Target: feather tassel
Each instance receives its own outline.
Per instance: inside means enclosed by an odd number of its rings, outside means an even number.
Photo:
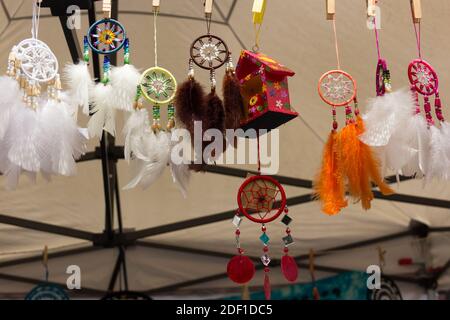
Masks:
[[[133,105],[135,98],[136,92],[136,88],[139,83],[141,75],[137,69],[133,65],[129,64],[124,64],[123,66],[117,67],[112,67],[110,77],[110,83],[113,89],[111,99],[114,108],[129,111],[133,110]]]
[[[173,136],[173,132],[169,132],[167,133],[170,145],[169,158],[169,162],[172,178],[174,183],[175,183],[185,199],[187,196],[187,190],[190,178],[190,174],[189,165],[183,162],[179,163],[174,161],[175,157],[172,153],[175,147],[179,143]],[[176,156],[182,156],[181,154]]]
[[[336,132],[332,131],[329,136],[323,151],[322,163],[321,170],[316,177],[314,184],[315,197],[321,201],[322,205],[322,211],[327,214],[332,215],[337,214],[343,208],[347,206],[347,202],[344,197],[345,195],[342,171],[338,157],[337,149],[338,143],[338,136]]]
[[[150,127],[149,118],[148,113],[146,109],[142,108],[143,109],[138,109],[132,112],[127,121],[123,129],[123,134],[125,135],[124,152],[124,156],[125,160],[129,162],[132,156],[138,148],[137,144],[141,143],[141,138]]]
[[[228,129],[236,129],[240,127],[240,122],[243,117],[244,107],[242,97],[240,91],[240,87],[239,82],[232,70],[228,70],[224,75],[223,86],[223,95],[224,99],[223,103],[225,111],[225,127]]]
[[[115,110],[112,106],[111,97],[113,89],[111,85],[107,84],[99,83],[96,84],[91,98],[92,106],[91,113],[93,113],[88,123],[88,131],[90,137],[97,137],[101,138],[103,129],[109,133],[115,137]]]
[[[201,120],[206,110],[204,89],[199,82],[192,78],[191,77],[179,86],[175,98],[175,106],[177,122],[182,124],[190,133],[192,138],[194,133],[194,129],[193,122]]]
[[[64,69],[63,76],[69,88],[68,92],[70,96],[72,101],[77,105],[81,107],[84,114],[89,115],[89,96],[93,89],[95,85],[90,75],[87,62],[83,61],[79,61],[78,64],[67,64]]]

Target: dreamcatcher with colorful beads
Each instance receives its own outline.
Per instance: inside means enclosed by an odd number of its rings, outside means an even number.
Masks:
[[[184,196],[186,196],[189,174],[188,166],[183,162],[179,163],[174,161],[170,156],[173,147],[179,142],[173,130],[175,126],[175,109],[172,102],[177,89],[177,81],[170,71],[158,65],[157,34],[157,19],[160,7],[153,5],[154,52],[154,66],[147,69],[141,74],[134,99],[133,110],[124,127],[125,143],[125,159],[132,163],[133,170],[133,179],[126,185],[125,189],[133,188],[139,185],[145,189],[154,183],[162,174],[168,163],[169,164],[173,180],[177,185]],[[167,124],[165,130],[161,124],[161,108],[167,104]],[[148,113],[144,106],[144,99],[152,103],[152,122],[151,127]]]
[[[414,117],[414,102],[410,90],[404,89],[392,91],[390,74],[386,61],[381,55],[377,17],[374,13],[373,17],[369,18],[374,30],[378,57],[375,82],[376,88],[376,97],[370,99],[366,107],[366,112],[363,116],[365,127],[365,132],[360,137],[361,141],[372,147],[376,147],[377,156],[379,157],[384,173],[387,169],[391,170],[396,174],[398,179],[403,167],[409,163],[414,158],[417,153],[416,149],[408,146],[408,141],[412,138],[408,134],[404,134],[404,130],[409,127],[411,122],[415,123],[418,119]]]
[[[104,15],[103,19],[97,21],[90,26],[83,42],[83,60],[76,64],[66,66],[65,73],[69,88],[74,98],[82,108],[84,113],[91,116],[88,125],[89,136],[102,138],[103,130],[115,136],[115,120],[116,110],[132,110],[136,87],[139,81],[140,73],[130,62],[129,40],[126,36],[125,27],[118,21],[111,18],[111,0],[104,0],[102,10]],[[103,56],[103,70],[100,83],[94,85],[88,69],[90,57],[90,50]],[[111,66],[111,56],[116,54],[123,48],[123,65],[118,67]]]
[[[359,112],[356,95],[357,93],[356,82],[351,75],[340,68],[340,63],[335,19],[333,15],[332,22],[334,34],[337,63],[337,69],[329,71],[322,75],[319,80],[318,87],[319,96],[324,102],[332,107],[332,129],[324,148],[321,168],[314,181],[315,196],[322,202],[322,212],[330,215],[337,214],[343,208],[347,206],[346,192],[348,191],[354,202],[361,202],[363,209],[369,209],[373,195],[371,182],[376,183],[383,194],[389,194],[393,192],[384,182],[380,174],[377,160],[370,147],[359,140],[359,136],[364,133],[364,124]],[[346,119],[344,128],[338,131],[337,108],[344,106]],[[350,106],[354,103],[354,109]]]
[[[235,235],[237,251],[238,254],[231,258],[227,266],[227,273],[229,278],[236,283],[241,284],[246,284],[252,279],[255,273],[255,267],[252,259],[245,255],[240,243],[240,226],[243,219],[246,218],[250,221],[261,225],[261,234],[259,238],[263,245],[262,254],[260,258],[264,272],[264,290],[266,299],[269,300],[271,296],[271,289],[269,277],[271,258],[269,254],[269,245],[270,239],[267,233],[267,224],[276,220],[282,215],[281,223],[285,224],[286,230],[286,235],[282,238],[284,254],[281,259],[281,270],[285,278],[291,282],[296,282],[298,275],[298,268],[295,259],[289,255],[289,246],[294,243],[289,226],[292,220],[288,213],[289,211],[286,202],[286,195],[283,187],[277,180],[270,176],[265,175],[261,175],[259,160],[259,142],[258,145],[258,174],[247,177],[240,187],[237,196],[238,208],[232,222],[236,228]]]
[[[72,102],[62,88],[59,73],[59,65],[56,57],[47,44],[38,39],[41,1],[36,0],[32,2],[33,8],[32,19],[31,38],[23,40],[10,51],[6,76],[0,76],[0,87],[2,94],[0,98],[0,107],[2,111],[0,117],[0,146],[2,153],[0,160],[0,170],[5,177],[6,187],[13,190],[18,184],[19,177],[23,172],[35,183],[37,174],[41,173],[46,180],[50,180],[52,175],[74,175],[76,171],[75,159],[81,156],[84,152],[86,139],[77,127]]]

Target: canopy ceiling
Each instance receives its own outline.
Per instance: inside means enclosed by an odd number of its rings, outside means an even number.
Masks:
[[[190,184],[188,198],[184,199],[173,184],[168,169],[157,183],[144,191],[139,189],[120,192],[123,230],[148,230],[138,244],[133,242],[126,248],[129,289],[164,294],[202,292],[230,288],[240,289],[223,276],[228,256],[234,253],[234,229],[230,221],[236,202],[236,193],[242,178],[213,173],[193,174]],[[43,271],[38,256],[45,244],[55,256],[50,259],[50,281],[65,283],[65,268],[71,264],[81,265],[82,285],[88,294],[98,295],[107,290],[119,253],[117,248],[92,247],[91,233],[100,234],[105,228],[105,204],[101,160],[79,162],[77,175],[69,178],[55,177],[51,183],[40,180],[34,185],[22,177],[18,190],[0,193],[0,294],[18,296],[26,292],[42,277]],[[287,195],[306,203],[289,207],[295,244],[291,248],[292,255],[303,256],[312,248],[317,251],[333,248],[328,254],[316,259],[317,264],[337,269],[365,270],[367,266],[378,262],[377,246],[381,245],[387,252],[386,273],[415,279],[416,267],[398,267],[397,260],[404,256],[417,256],[417,240],[407,234],[412,220],[419,221],[433,230],[429,237],[433,267],[445,266],[450,256],[448,231],[450,226],[450,183],[433,181],[424,187],[422,181],[407,180],[395,187],[398,193],[412,197],[397,197],[401,201],[374,200],[372,209],[364,213],[358,204],[350,206],[337,216],[330,217],[321,213],[317,203],[304,200],[311,191],[306,183],[285,183]],[[325,19],[324,2],[315,0],[268,1],[260,44],[262,51],[275,58],[297,73],[289,81],[291,102],[301,116],[280,128],[280,162],[279,175],[308,180],[312,179],[320,161],[322,147],[331,126],[330,109],[321,102],[316,91],[317,81],[321,74],[336,66],[331,22]],[[366,28],[365,1],[341,0],[337,4],[337,26],[342,68],[352,74],[358,83],[358,96],[362,110],[366,100],[374,95],[376,54],[373,31]],[[159,64],[172,71],[180,82],[186,77],[189,46],[192,40],[206,31],[202,8],[203,1],[162,0],[158,27]],[[394,89],[408,86],[406,70],[408,64],[417,54],[408,1],[386,1],[381,3],[381,51],[389,63]],[[439,72],[442,101],[449,101],[450,69],[447,16],[450,11],[450,2],[443,0],[431,0],[423,4],[422,53]],[[236,62],[241,48],[251,48],[253,44],[253,28],[251,24],[251,1],[221,0],[215,3],[211,32],[226,40]],[[119,19],[124,25],[130,38],[132,63],[142,70],[153,64],[153,45],[151,1],[119,1]],[[10,48],[21,40],[30,37],[31,1],[3,0],[0,7],[0,60],[5,62],[0,69],[4,73]],[[39,38],[47,43],[55,53],[61,64],[72,61],[58,17],[52,17],[48,8],[42,8]],[[242,226],[242,243],[248,255],[256,257],[260,255],[259,227],[246,220]],[[124,186],[130,178],[127,162],[119,161],[117,167],[119,187]],[[268,227],[272,239],[282,238],[282,224],[274,223]],[[76,30],[79,42],[89,26],[87,12],[82,13],[82,30]],[[348,244],[378,238],[366,246],[355,248],[337,248]],[[450,287],[450,274],[439,277],[439,286],[443,289]],[[271,251],[275,259],[281,254],[279,241],[274,239]],[[428,205],[408,204],[406,200],[423,202],[425,198],[441,199]],[[271,273],[274,284],[285,284],[278,269]],[[53,225],[71,229],[61,234],[51,229]],[[206,83],[208,74],[197,70],[198,78]],[[300,281],[310,281],[303,265]],[[88,119],[79,113],[79,124],[84,127]],[[235,166],[230,168],[256,170],[255,166]],[[252,286],[260,286],[262,277],[252,279]],[[120,133],[124,117],[120,114],[117,125]],[[92,139],[89,147],[92,152],[99,143]],[[116,144],[123,145],[123,136],[117,135]],[[323,269],[319,277],[334,273]],[[449,110],[444,103],[444,115],[450,116]],[[392,240],[390,234],[406,235]],[[27,225],[24,219],[41,223]],[[224,213],[208,219],[209,215]],[[175,226],[180,221],[190,222]]]

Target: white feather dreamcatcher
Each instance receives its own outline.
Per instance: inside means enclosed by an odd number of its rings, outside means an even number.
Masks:
[[[101,138],[103,130],[107,131],[109,133],[113,136],[115,136],[115,116],[116,110],[112,107],[111,98],[113,90],[112,86],[110,84],[101,82],[95,85],[93,90],[90,96],[91,107],[90,112],[92,114],[89,120],[88,125],[88,130],[90,138],[95,137]]]
[[[136,93],[136,88],[139,83],[140,77],[140,73],[133,65],[129,64],[124,64],[123,66],[117,67],[112,67],[110,78],[110,83],[114,90],[112,95],[113,105],[114,108],[127,111],[133,111],[133,103]]]
[[[135,78],[134,69],[128,68],[129,73],[126,77],[129,85],[115,81],[117,88],[123,88],[121,95],[125,100],[120,103],[127,109],[132,106],[132,112],[124,128],[125,142],[125,159],[129,160],[133,177],[125,189],[133,188],[139,185],[145,189],[155,182],[162,174],[167,165],[169,164],[173,181],[178,187],[185,198],[190,175],[187,163],[176,161],[171,155],[178,142],[173,131],[175,124],[175,111],[172,103],[176,90],[176,80],[168,70],[157,66],[156,22],[157,10],[154,10],[155,66],[145,71],[138,79],[138,85],[133,92],[131,84]],[[168,121],[166,131],[162,127],[160,121],[160,106],[167,103]],[[149,116],[143,105],[144,98],[153,104],[152,113],[153,122],[150,127]],[[117,75],[122,74],[116,69]]]
[[[55,56],[48,46],[37,38],[39,10],[38,3],[33,2],[33,26],[32,30],[33,38],[24,40],[14,47],[9,56],[7,75],[0,78],[0,87],[4,94],[0,98],[0,105],[2,113],[0,120],[0,169],[6,178],[6,187],[13,190],[17,185],[20,174],[23,173],[34,181],[39,171],[47,181],[53,175],[71,175],[75,173],[75,160],[84,153],[86,140],[77,126],[72,116],[74,107],[68,104],[69,99],[67,95],[61,92],[61,85],[58,73],[58,63]],[[42,91],[46,86],[46,95],[41,95]]]
[[[81,108],[84,114],[89,115],[89,95],[92,91],[94,86],[94,82],[89,72],[88,65],[87,61],[79,61],[79,64],[67,64],[64,69],[63,77],[68,87],[68,92],[70,99],[73,103]]]

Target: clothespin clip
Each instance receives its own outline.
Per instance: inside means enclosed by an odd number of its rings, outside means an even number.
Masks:
[[[102,10],[104,14],[104,18],[111,18],[111,0],[103,0],[102,9]]]
[[[42,263],[44,267],[45,271],[45,280],[48,281],[49,272],[48,271],[48,249],[47,244],[44,248],[42,255]]]
[[[160,0],[152,0],[153,13],[154,12],[159,12],[160,2]]]
[[[376,0],[366,0],[367,8],[367,17],[375,17],[376,15],[376,5],[378,1]]]
[[[420,23],[422,16],[421,0],[410,0],[411,6],[412,16],[414,24],[415,23]]]
[[[252,9],[253,17],[253,23],[256,24],[262,24],[264,17],[266,6],[266,0],[254,0]]]
[[[329,20],[334,20],[335,18],[335,0],[326,0],[326,19]]]
[[[208,18],[210,18],[212,14],[213,0],[205,0],[204,6],[205,8],[204,7],[205,16]]]

